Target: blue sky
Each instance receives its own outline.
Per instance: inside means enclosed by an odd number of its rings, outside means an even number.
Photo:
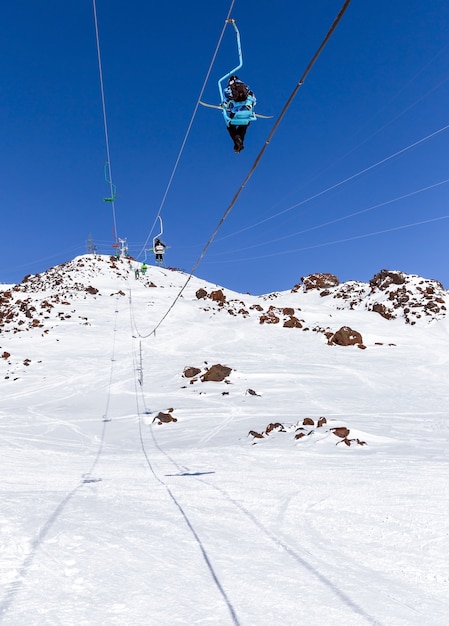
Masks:
[[[297,95],[253,175],[196,272],[198,276],[238,291],[256,293],[288,289],[310,272],[331,272],[343,280],[368,281],[379,269],[393,269],[437,279],[448,289],[447,242],[449,238],[449,114],[449,7],[446,0],[405,0],[366,2],[354,0]],[[0,97],[2,250],[0,260],[0,282],[14,282],[85,252],[90,233],[100,253],[112,254],[113,226],[111,206],[102,199],[110,194],[103,175],[106,154],[92,0],[16,1],[2,8],[0,47]],[[115,205],[118,236],[128,240],[130,252],[137,256],[150,233],[174,168],[230,6],[229,1],[150,3],[139,0],[97,0],[97,8],[113,180],[118,190]],[[199,107],[161,210],[169,265],[189,272],[255,160],[283,106],[342,6],[342,0],[321,0],[311,3],[236,0],[232,14],[240,29],[244,59],[240,75],[258,95],[257,112],[274,116],[273,120],[258,120],[249,127],[243,153],[235,155],[220,112]],[[237,63],[235,35],[228,26],[202,99],[218,104],[217,80]]]

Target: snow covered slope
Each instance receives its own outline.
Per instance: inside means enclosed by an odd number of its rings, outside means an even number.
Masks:
[[[218,624],[271,625],[449,625],[448,521],[449,369],[448,294],[438,282],[383,270],[368,284],[344,283],[329,275],[306,277],[290,291],[260,296],[236,293],[193,277],[175,302],[188,277],[181,272],[150,266],[145,276],[135,277],[136,261],[85,255],[0,292],[0,454],[2,469],[0,524],[0,606],[1,624],[130,625]]]

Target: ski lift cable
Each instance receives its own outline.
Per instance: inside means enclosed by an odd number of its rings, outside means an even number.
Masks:
[[[245,178],[235,194],[216,227],[193,266],[184,284],[163,316],[150,332],[143,336],[136,327],[136,331],[142,339],[154,335],[179,300],[216,236],[238,199],[244,188],[256,170],[267,148],[298,91],[303,84],[307,76],[327,43],[341,20],[349,5],[352,0],[345,0],[340,10],[319,47],[313,56],[285,104],[274,124],[263,146]]]
[[[449,130],[449,124],[448,124],[417,140],[373,164],[372,164],[336,183],[298,202],[291,206],[261,220],[238,230],[221,238],[220,241],[229,238],[256,227],[295,209],[349,182],[360,176],[414,148],[445,131]]]
[[[384,229],[340,239],[311,245],[289,250],[278,250],[274,253],[256,256],[241,258],[235,258],[225,261],[224,260],[208,262],[211,263],[240,263],[246,261],[253,261],[283,255],[296,253],[329,246],[367,238],[419,226],[443,221],[449,219],[449,214],[440,216]]]
[[[153,237],[153,249],[154,251],[155,243],[162,235],[163,233],[163,224],[162,219],[160,215],[158,215],[158,217],[160,225],[159,227],[160,229],[159,233]]]
[[[272,214],[258,221],[249,224],[237,230],[217,238],[216,241],[223,241],[259,226],[313,200],[318,197],[360,176],[394,158],[403,154],[409,150],[414,148],[428,140],[433,138],[449,129],[449,125],[446,125],[441,128],[433,132],[405,147],[359,171],[354,174],[339,181],[333,185],[322,190],[311,196],[299,201],[285,209]],[[333,165],[349,155],[373,137],[392,123],[431,93],[449,81],[449,75],[418,99],[404,109],[397,115],[357,145],[324,169],[310,178],[308,182],[312,182],[322,173],[329,169]],[[183,248],[198,248],[200,244],[189,245]],[[268,210],[274,209],[281,202],[275,202],[277,203]],[[417,76],[423,71],[423,67],[416,75]],[[316,228],[322,227],[319,224]],[[240,246],[238,250],[243,250]],[[399,94],[406,88],[404,87]],[[425,67],[429,66],[428,62]],[[449,46],[448,44],[443,50]]]
[[[207,84],[224,35],[227,24],[230,22],[230,16],[234,6],[235,0],[232,0],[228,12],[225,22],[220,35],[214,52],[202,86],[188,126],[174,165],[171,173],[164,193],[155,219],[148,235],[142,248],[136,258],[140,258],[146,247],[164,207],[166,200],[179,164],[185,146],[198,110],[203,93]]]
[[[267,217],[259,221],[255,222],[221,237],[216,241],[222,241],[229,238],[252,229],[298,207],[336,188],[393,158],[447,130],[449,125],[446,125],[441,128],[385,158],[379,161],[349,177],[342,180],[334,185],[323,190],[314,195],[296,203],[288,208]],[[432,93],[438,89],[449,81],[449,76],[447,76],[406,107],[358,144],[325,168],[313,176],[308,182],[312,181],[332,166],[348,156],[380,132],[386,128]],[[417,80],[417,79],[449,46],[447,43],[430,61],[426,62],[402,88],[397,92],[392,101],[398,98],[398,96]]]
[[[117,224],[115,206],[116,188],[113,183],[111,162],[109,138],[107,119],[105,95],[102,65],[100,43],[97,12],[96,5],[96,0],[92,0],[93,4],[94,23],[95,27],[96,43],[100,86],[102,106],[103,120],[105,140],[107,160],[105,166],[105,178],[110,187],[110,197],[105,199],[107,201],[111,204],[113,224],[115,236],[117,239]]]
[[[324,228],[333,224],[347,220],[357,216],[394,203],[449,183],[449,179],[445,179],[413,191],[384,201],[371,206],[321,223],[277,238],[271,238],[267,241],[262,242],[244,247],[239,247],[237,251],[241,252],[261,247],[265,247],[269,244],[272,244],[301,235]],[[214,257],[223,256],[229,254],[235,256],[237,249],[227,249],[226,251],[213,255]]]

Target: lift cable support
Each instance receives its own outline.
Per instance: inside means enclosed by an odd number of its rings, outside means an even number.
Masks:
[[[209,79],[217,55],[225,32],[226,26],[229,20],[235,1],[236,0],[232,0],[229,8],[228,13],[214,52],[201,89],[183,140],[163,196],[155,219],[148,235],[137,257],[138,259],[145,250],[153,232],[157,222],[162,212],[168,194],[182,155],[186,143],[199,107],[202,96]]]
[[[160,215],[156,216],[158,217],[160,224],[160,232],[154,237],[153,238],[153,252],[154,250],[156,240],[160,238],[162,236],[163,232],[163,226],[162,219]]]
[[[222,82],[227,79],[232,75],[236,73],[243,65],[243,58],[241,44],[240,33],[237,27],[235,19],[229,19],[225,22],[232,24],[236,34],[237,45],[239,61],[237,66],[231,70],[218,80],[218,85],[220,96],[220,102],[223,102],[224,98],[223,90],[222,86]]]
[[[96,4],[96,0],[92,0],[93,4],[93,9],[95,29],[98,65],[101,95],[103,118],[105,140],[107,160],[105,166],[105,179],[110,187],[110,193],[109,197],[105,198],[104,201],[110,203],[112,211],[113,226],[114,232],[117,236],[117,224],[115,206],[116,188],[113,182],[111,163],[108,128],[106,111],[106,107],[104,86],[102,66],[99,34],[97,13]]]
[[[142,335],[136,328],[136,331],[141,338],[146,338],[152,335],[156,335],[156,331],[160,327],[180,298],[190,281],[223,224],[229,214],[237,201],[244,188],[254,173],[260,162],[265,151],[272,139],[287,111],[316,61],[332,35],[341,20],[349,5],[352,0],[345,0],[345,1],[322,42],[307,66],[299,81],[296,85],[275,122],[263,146],[244,180],[238,189],[224,213],[197,260],[194,264],[184,284],[165,313],[160,320],[149,333]]]
[[[111,192],[111,196],[109,197],[105,197],[103,201],[108,202],[114,203],[116,196],[116,187],[112,182],[110,174],[110,164],[111,163],[107,162],[104,167],[104,174],[105,180],[110,186]]]
[[[206,103],[200,100],[198,103],[205,107],[221,110],[225,119],[226,123],[229,121],[225,108],[223,105],[225,99],[222,83],[235,73],[235,72],[243,67],[243,58],[240,34],[235,19],[227,19],[226,23],[232,24],[236,34],[237,46],[239,62],[237,66],[228,72],[218,80],[218,86],[220,97],[220,105],[217,105]],[[253,111],[249,120],[253,121],[258,118],[269,119],[274,116],[269,116],[257,114]]]

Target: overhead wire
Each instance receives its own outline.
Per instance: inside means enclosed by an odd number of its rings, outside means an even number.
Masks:
[[[118,241],[116,212],[115,209],[115,185],[113,184],[109,138],[106,108],[106,103],[103,76],[98,21],[96,5],[96,0],[92,0],[98,66],[102,108],[104,132],[106,149],[107,161],[105,167],[105,177],[110,186],[110,198],[107,199],[112,205],[113,233]],[[116,296],[112,348],[112,353],[110,359],[110,366],[109,379],[107,387],[106,401],[105,410],[103,416],[103,425],[97,452],[89,471],[84,476],[84,482],[88,483],[95,480],[92,476],[94,470],[97,465],[103,450],[105,440],[107,423],[111,421],[109,410],[114,371],[116,344],[117,323],[119,310],[118,303],[118,296]]]
[[[449,81],[449,76],[448,76],[427,92],[404,109],[397,115],[379,128],[374,132],[344,154],[339,157],[334,161],[319,172],[313,175],[306,183],[310,183],[332,167],[332,166],[341,161],[370,140],[376,135],[394,122],[431,93],[439,88],[444,84]],[[232,238],[241,233],[245,232],[265,223],[312,200],[319,196],[314,195],[299,202],[279,212],[273,214],[263,219],[220,237],[216,239],[217,242]],[[418,141],[418,144],[436,136],[447,129],[447,125],[425,137]],[[395,156],[399,156],[396,151],[394,154],[371,165],[370,170],[384,163]],[[336,185],[339,186],[366,172],[366,170],[362,170],[351,177],[337,182]],[[449,44],[442,50],[417,73],[414,78],[420,74],[437,57],[449,46]],[[318,192],[322,195],[336,188],[333,186]],[[417,143],[415,142],[401,151],[406,152],[409,148],[416,147]],[[189,246],[183,246],[183,248],[198,248],[200,244],[193,244]],[[274,209],[277,205],[281,204],[281,201],[277,201],[269,210]],[[411,79],[401,91],[404,91],[407,86],[413,81]],[[239,251],[246,249],[238,246]],[[313,228],[321,228],[320,224]],[[292,191],[287,197],[293,195]],[[266,245],[264,243],[258,245]],[[299,234],[306,231],[301,231]]]
[[[394,122],[417,104],[423,100],[430,94],[438,89],[443,85],[448,82],[449,76],[447,76],[402,110],[395,116],[348,151],[318,173],[313,176],[308,182],[312,181],[335,164],[348,156]],[[293,205],[282,211],[274,214],[264,219],[232,232],[217,239],[217,241],[222,241],[252,229],[293,209],[314,199],[319,196],[313,196]],[[418,76],[424,72],[449,46],[447,43],[443,48],[422,66],[395,95],[394,100],[404,91],[410,86],[414,84]],[[434,133],[423,138],[418,143],[421,143],[447,129],[447,125]],[[336,187],[330,187],[320,192],[321,196]],[[382,160],[371,166],[371,169],[386,162]],[[339,186],[352,179],[348,178],[336,184]],[[365,173],[366,169],[354,175],[355,177]],[[402,151],[417,146],[416,142]],[[399,154],[396,153],[387,158],[387,160]],[[243,250],[239,245],[239,251]],[[322,227],[318,224],[317,228]]]
[[[435,188],[449,183],[449,179],[445,179],[413,191],[379,203],[369,207],[327,221],[283,236],[275,238],[271,237],[268,241],[261,242],[250,246],[243,247],[239,246],[238,250],[240,252],[265,246],[269,243],[272,244],[300,235],[320,229],[374,210],[405,199]],[[235,250],[227,250],[220,253],[216,253],[214,257],[230,254],[235,255]]]
[[[372,232],[331,241],[289,250],[276,250],[276,252],[269,254],[243,258],[238,259],[234,258],[227,261],[229,263],[268,258],[281,255],[306,251],[314,249],[347,242],[396,231],[402,230],[413,227],[437,222],[449,219],[449,214],[440,216],[407,224]]]
[[[116,213],[115,208],[115,186],[113,183],[109,137],[106,108],[105,94],[103,76],[99,33],[96,0],[92,0],[93,4],[94,23],[95,27],[96,43],[98,65],[100,86],[102,107],[104,132],[105,137],[106,151],[107,159],[105,169],[108,175],[107,180],[110,186],[110,196],[109,200],[111,205],[113,225],[116,240],[118,238]]]
[[[334,190],[385,163],[399,156],[432,138],[449,129],[449,124],[448,124],[401,149],[369,166],[342,180],[298,202],[287,208],[257,222],[232,233],[221,238],[220,241],[233,236],[243,233],[269,221],[287,213],[294,209],[320,197],[329,192]]]
[[[137,257],[139,259],[146,247],[154,230],[157,221],[161,215],[167,197],[181,158],[185,146],[198,110],[202,96],[208,81],[225,32],[228,21],[232,12],[235,0],[232,0],[228,12],[225,22],[220,35],[202,86],[188,126],[169,179],[164,193],[156,216],[150,231],[146,239],[144,244]]]
[[[156,334],[158,329],[167,317],[180,298],[190,281],[227,217],[236,203],[240,195],[257,168],[267,148],[298,91],[303,84],[310,71],[332,35],[341,20],[349,5],[352,0],[345,0],[340,10],[319,47],[308,64],[300,79],[291,93],[274,124],[263,146],[257,156],[254,162],[221,218],[216,227],[193,266],[184,284],[163,316],[150,332],[144,335],[136,328],[136,331],[142,339]]]

